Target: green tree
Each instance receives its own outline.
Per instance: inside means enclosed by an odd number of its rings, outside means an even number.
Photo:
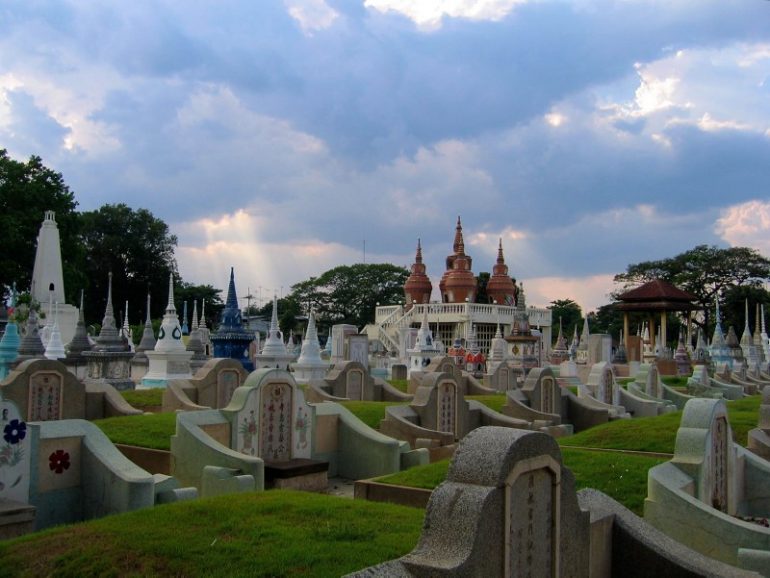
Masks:
[[[722,322],[722,326],[725,331],[732,325],[740,339],[745,326],[745,306],[747,299],[749,306],[749,323],[752,334],[759,328],[761,330],[761,320],[758,324],[756,318],[756,303],[764,304],[766,311],[770,310],[770,293],[762,287],[748,285],[732,286],[724,291],[720,303]]]
[[[88,322],[101,321],[106,303],[108,276],[109,271],[113,273],[113,302],[116,312],[123,310],[125,301],[129,301],[131,319],[136,320],[137,311],[144,311],[148,289],[151,295],[151,316],[155,318],[162,315],[168,301],[168,275],[177,271],[174,254],[177,238],[169,232],[167,224],[145,209],[135,210],[124,204],[102,206],[99,210],[81,213],[81,238],[86,256],[84,267],[89,283],[87,303],[92,304],[85,312]]]
[[[77,203],[73,194],[64,182],[62,175],[44,166],[40,157],[31,156],[26,163],[11,159],[5,149],[0,149],[0,255],[0,298],[6,298],[14,281],[20,291],[30,289],[36,249],[36,239],[46,210],[55,211],[59,232],[63,263],[64,285],[68,302],[75,303],[85,280],[80,268],[83,254],[78,239],[79,218],[76,209]]]
[[[575,327],[578,327],[578,334],[582,329],[582,311],[579,305],[571,299],[554,300],[547,308],[552,311],[552,321],[554,328],[554,340],[558,334],[558,328],[559,320],[561,320],[563,334],[568,343],[569,343]]]
[[[403,286],[410,273],[405,268],[389,264],[356,264],[349,266],[340,266],[292,286],[291,296],[300,306],[305,314],[314,308],[319,324],[327,327],[333,324],[348,323],[360,328],[374,321],[375,309],[378,303],[383,304],[393,303],[403,300]]]
[[[655,279],[663,279],[692,294],[696,297],[695,303],[703,310],[703,318],[695,321],[709,332],[713,326],[712,312],[716,298],[724,292],[730,291],[736,287],[746,286],[758,288],[770,277],[770,261],[754,249],[743,247],[735,247],[724,249],[714,246],[700,245],[672,258],[629,265],[626,272],[616,275],[614,281],[622,286],[616,295],[633,286]]]
[[[191,331],[192,316],[194,304],[197,300],[198,306],[198,314],[199,320],[202,313],[203,300],[205,300],[205,311],[207,327],[213,331],[218,327],[221,317],[221,313],[224,308],[224,303],[221,298],[222,290],[217,289],[210,285],[197,285],[181,281],[175,286],[175,306],[180,317],[180,323],[185,301],[188,303],[188,316],[187,321]]]

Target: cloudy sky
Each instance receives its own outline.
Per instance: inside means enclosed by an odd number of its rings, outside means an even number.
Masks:
[[[491,270],[500,237],[512,275],[525,284],[529,304],[544,306],[553,299],[572,298],[589,310],[607,302],[613,276],[632,262],[669,257],[700,244],[753,246],[770,257],[770,2],[753,0],[259,0],[104,2],[4,0],[0,7],[0,145],[18,160],[36,154],[65,177],[84,211],[119,202],[150,209],[180,237],[177,257],[184,280],[224,287],[233,264],[240,293],[268,296],[334,266],[363,260],[381,262],[411,265],[418,236],[435,286],[452,243],[455,221],[460,214],[475,272]]]

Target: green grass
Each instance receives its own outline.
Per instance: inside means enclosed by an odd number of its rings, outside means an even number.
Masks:
[[[647,494],[648,469],[668,460],[662,458],[613,452],[604,452],[566,448],[562,448],[563,463],[572,471],[576,481],[576,489],[591,488],[598,489],[613,498],[638,515],[643,516],[643,504]]]
[[[387,381],[394,387],[404,393],[407,393],[408,381],[407,379],[391,379]]]
[[[574,446],[631,450],[666,453],[674,453],[676,435],[681,419],[681,411],[655,417],[635,418],[628,420],[619,420],[600,425],[568,437],[559,439],[561,446]],[[733,433],[733,440],[744,447],[747,443],[748,431],[757,427],[758,413],[761,396],[757,395],[734,401],[727,402],[728,417]]]
[[[475,400],[482,403],[494,411],[499,412],[506,402],[506,394],[494,394],[492,395],[469,395],[465,396],[465,400]]]
[[[139,390],[129,390],[120,392],[121,394],[128,403],[137,409],[145,411],[151,411],[147,408],[154,408],[162,406],[163,388],[151,388],[153,389]]]
[[[377,402],[355,401],[344,401],[340,403],[370,427],[374,429],[379,429],[380,422],[385,416],[385,407],[395,405],[403,405],[403,402]]]
[[[162,450],[170,450],[170,436],[175,434],[176,428],[176,412],[148,414],[141,415],[114,417],[97,420],[93,422],[104,432],[113,443],[131,445]]]
[[[172,504],[103,518],[85,523],[63,527],[0,543],[0,577],[55,576],[66,577],[97,576],[338,576],[403,555],[413,548],[418,539],[424,514],[422,509],[283,490],[239,494]]]
[[[576,482],[576,489],[595,488],[605,493],[639,515],[643,515],[643,503],[647,493],[647,473],[650,468],[667,460],[660,458],[629,454],[562,448],[563,463],[573,472]],[[433,490],[445,479],[449,464],[449,459],[422,466],[415,467],[395,474],[376,479],[378,482]]]
[[[431,490],[438,486],[446,477],[450,459],[449,458],[421,466],[416,466],[396,473],[381,477],[376,479],[377,482],[394,485],[400,485]]]
[[[671,387],[678,388],[687,388],[688,376],[661,376],[661,380],[667,385]]]

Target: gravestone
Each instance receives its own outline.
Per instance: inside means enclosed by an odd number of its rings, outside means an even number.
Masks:
[[[346,335],[346,360],[355,361],[359,362],[368,372],[369,362],[369,343],[368,336],[363,334],[358,334],[354,335]]]
[[[613,366],[608,362],[601,362],[593,364],[587,381],[587,385],[591,392],[594,398],[608,405],[620,405],[618,386],[616,381]]]
[[[54,360],[32,359],[23,362],[7,376],[0,390],[3,399],[13,402],[26,421],[48,421],[78,418],[82,419],[86,417],[86,387],[72,375],[62,363]]]
[[[705,555],[741,567],[757,568],[760,563],[765,569],[770,568],[770,529],[750,521],[765,518],[770,514],[770,464],[733,442],[724,399],[695,398],[688,401],[684,408],[672,460],[654,467],[648,472],[648,495],[645,501],[645,519],[666,534]]]
[[[358,330],[356,326],[347,324],[340,324],[332,326],[330,340],[331,338],[331,362],[333,363],[346,360],[346,344],[348,336],[358,334]]]
[[[431,495],[420,540],[414,550],[402,558],[352,574],[357,577],[374,576],[519,577],[557,577],[566,576],[587,577],[589,573],[590,531],[589,512],[579,509],[572,473],[563,466],[559,448],[553,438],[547,434],[497,427],[482,427],[468,434],[459,445],[444,482]]]

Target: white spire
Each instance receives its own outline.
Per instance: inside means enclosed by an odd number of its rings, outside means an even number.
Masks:
[[[66,358],[66,353],[61,338],[60,329],[59,331],[57,316],[55,316],[52,327],[50,337],[45,350],[45,357],[52,360]]]
[[[197,300],[194,300],[191,331],[195,331],[198,330],[199,326],[198,316],[197,311]]]
[[[169,298],[166,311],[162,321],[157,342],[153,351],[159,352],[178,351],[185,351],[185,346],[182,341],[182,333],[181,328],[174,304],[173,281],[173,275],[169,274]]]
[[[320,367],[328,364],[321,359],[321,349],[317,333],[314,312],[311,310],[309,317],[307,329],[302,343],[301,352],[296,364],[302,366],[316,366]]]
[[[167,308],[166,312],[172,312],[176,315],[176,311],[174,303],[174,294],[173,275],[171,272],[169,275],[169,284],[168,301]]]
[[[286,356],[288,353],[286,346],[283,341],[283,337],[278,325],[277,306],[277,295],[274,295],[273,302],[273,309],[271,319],[270,327],[261,355],[266,356]]]

